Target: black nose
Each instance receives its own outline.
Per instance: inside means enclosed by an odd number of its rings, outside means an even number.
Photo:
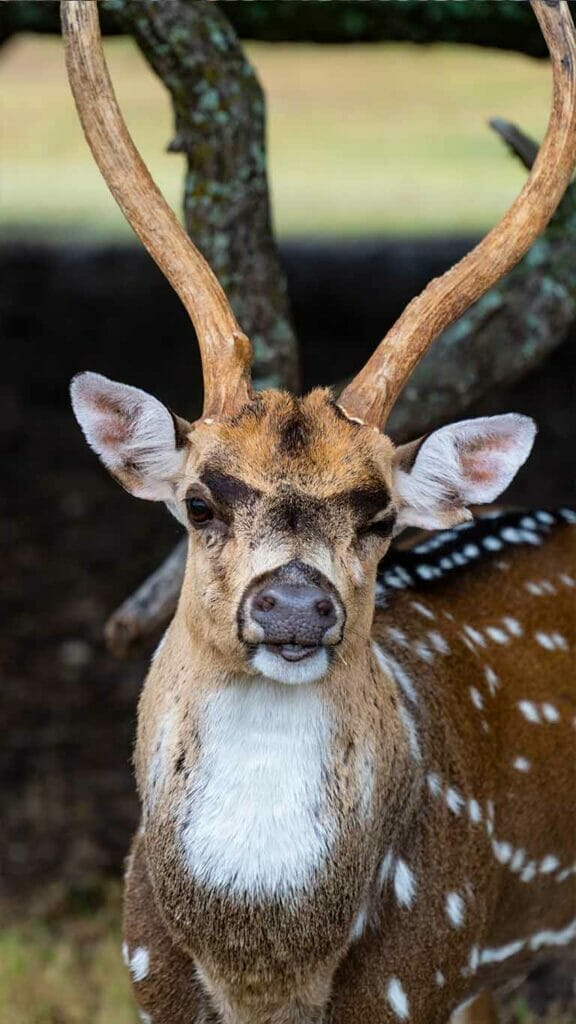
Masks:
[[[335,603],[331,595],[320,587],[312,584],[297,585],[277,582],[270,582],[252,596],[251,617],[264,630],[264,642],[275,644],[288,644],[317,645],[321,644],[328,630],[336,624],[337,614]]]

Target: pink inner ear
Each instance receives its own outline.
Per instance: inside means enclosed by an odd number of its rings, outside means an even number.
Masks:
[[[502,469],[501,458],[514,447],[514,439],[510,437],[489,435],[471,441],[465,444],[459,452],[460,462],[464,476],[470,481],[477,484],[488,483],[493,479],[495,475],[499,475]]]
[[[136,404],[130,409],[118,405],[117,402],[101,391],[96,390],[88,396],[87,403],[92,409],[94,417],[93,429],[95,441],[105,448],[124,444],[131,439],[133,423],[139,412],[139,408]]]

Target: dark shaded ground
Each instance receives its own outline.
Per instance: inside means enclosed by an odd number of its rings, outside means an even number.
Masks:
[[[192,385],[198,380],[198,359],[185,316],[148,259],[136,250],[63,251],[0,249],[0,331],[9,368],[1,384],[0,442],[3,462],[0,515],[2,635],[1,646],[4,739],[0,751],[3,822],[0,874],[4,900],[28,898],[53,879],[81,887],[102,872],[118,872],[137,814],[130,765],[136,703],[148,657],[117,663],[103,650],[102,627],[106,616],[176,542],[181,532],[162,507],[132,499],[113,483],[86,448],[67,405],[67,382],[74,371],[89,367],[152,390],[187,415],[197,407]],[[304,342],[305,385],[322,380],[322,367],[330,367],[330,379],[339,379],[359,363],[410,296],[468,246],[466,239],[447,243],[362,244],[337,251],[320,244],[285,249],[299,330]],[[492,394],[482,411],[516,410],[533,413],[542,425],[541,437],[529,469],[525,470],[509,499],[518,503],[552,505],[573,499],[576,426],[573,410],[575,338],[529,378],[504,394]]]

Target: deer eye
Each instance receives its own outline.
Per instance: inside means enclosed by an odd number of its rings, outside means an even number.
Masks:
[[[190,522],[194,525],[203,525],[214,519],[214,513],[206,501],[198,497],[193,497],[186,500],[188,515]]]

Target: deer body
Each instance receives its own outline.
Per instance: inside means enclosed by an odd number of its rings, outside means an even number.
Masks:
[[[205,388],[203,415],[193,424],[176,416],[150,394],[90,372],[72,381],[72,406],[88,442],[117,480],[136,497],[164,502],[189,533],[188,562],[177,611],[152,664],[139,707],[136,769],[143,816],[127,870],[124,951],[144,1024],[445,1024],[457,1008],[459,1024],[494,1021],[489,991],[568,946],[576,936],[573,889],[574,588],[572,512],[487,520],[474,527],[470,507],[492,502],[504,491],[531,451],[536,428],[529,418],[512,414],[455,423],[397,448],[384,432],[385,420],[409,374],[436,336],[519,260],[551,217],[572,175],[576,157],[576,38],[566,2],[532,0],[553,61],[553,100],[548,132],[524,188],[500,222],[473,251],[415,298],[338,400],[321,388],[301,398],[279,391],[253,392],[250,383],[250,347],[215,276],[182,229],[146,171],[122,120],[102,55],[97,5],[89,0],[62,0],[68,71],[79,114],[95,158],[123,211],[183,301],[197,330]],[[385,565],[390,543],[405,527],[449,531]]]
[[[575,533],[562,514],[539,513],[544,521],[529,516],[486,520],[479,528],[453,532],[452,550],[413,556],[415,568],[435,570],[444,559],[492,540],[475,571],[453,569],[431,584],[405,585],[375,617],[373,632],[353,663],[338,665],[329,682],[288,687],[247,676],[234,681],[217,667],[207,676],[205,652],[189,645],[181,632],[182,605],[155,659],[142,696],[137,756],[139,786],[145,810],[137,849],[172,941],[196,966],[204,992],[193,997],[231,1022],[304,1021],[444,1021],[467,996],[527,972],[540,959],[564,952],[576,935],[573,774],[575,693],[565,684],[573,664],[575,578],[565,564]],[[136,988],[153,1020],[180,1020],[144,997],[165,968],[154,937],[142,932],[138,882],[128,877],[127,950],[149,949],[149,969]],[[569,793],[568,802],[543,801],[536,809],[527,795],[534,788]]]

